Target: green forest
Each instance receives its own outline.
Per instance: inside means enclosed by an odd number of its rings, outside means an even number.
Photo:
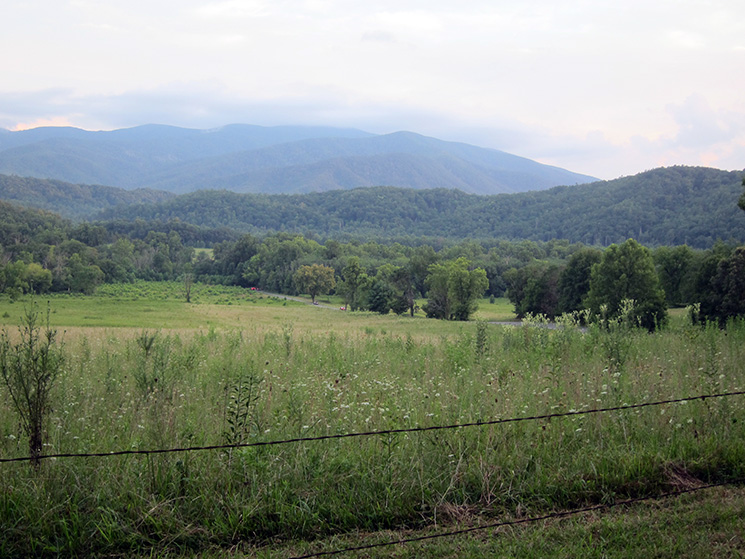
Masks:
[[[539,314],[552,318],[567,313],[590,312],[593,317],[617,318],[626,300],[635,300],[634,320],[651,330],[664,322],[667,307],[692,305],[691,318],[723,320],[744,313],[743,288],[745,249],[736,247],[745,239],[745,218],[737,203],[742,191],[742,175],[706,169],[674,168],[645,172],[645,192],[622,198],[622,193],[638,184],[639,176],[588,187],[563,187],[544,192],[479,198],[454,191],[417,191],[382,187],[296,197],[203,192],[145,205],[122,206],[121,198],[96,221],[71,220],[49,212],[0,202],[0,290],[15,299],[26,293],[67,292],[92,293],[101,283],[172,280],[251,287],[279,294],[340,294],[349,309],[413,314],[420,308],[430,317],[467,321],[481,297],[510,297],[518,317]],[[681,208],[685,195],[699,190],[710,206]],[[675,231],[662,231],[673,215],[677,223]],[[340,236],[327,232],[337,218]],[[91,188],[77,198],[102,195]],[[696,242],[684,243],[683,230]],[[243,231],[250,215],[252,232]],[[705,219],[715,220],[718,228],[710,228]],[[658,204],[642,204],[653,195]],[[498,224],[503,233],[489,234]],[[593,234],[579,231],[591,227]],[[568,217],[574,212],[583,219]]]
[[[515,194],[479,196],[452,189],[410,189],[385,186],[293,195],[243,194],[221,190],[205,190],[178,196],[166,192],[68,184],[63,182],[0,175],[0,200],[51,211],[78,222],[104,222],[110,231],[117,226],[119,234],[144,236],[138,230],[158,222],[180,222],[180,234],[188,245],[209,246],[238,232],[262,236],[280,231],[299,234],[319,240],[400,242],[407,245],[471,239],[488,242],[493,239],[547,241],[564,238],[571,243],[604,246],[634,238],[647,247],[686,245],[698,249],[709,249],[718,240],[732,244],[745,243],[745,224],[738,214],[737,201],[741,193],[742,172],[698,167],[674,167],[657,169],[615,180]],[[185,225],[212,230],[208,237],[198,238],[195,228],[187,233]]]
[[[418,190],[389,187],[379,187],[298,195],[241,194],[224,191],[201,191],[158,202],[106,209],[96,218],[108,220],[179,220],[205,227],[228,227],[258,235],[278,230],[336,238],[340,240],[395,239],[408,244],[418,237],[443,237],[449,239],[499,239],[545,241],[564,238],[571,242],[606,246],[633,238],[648,246],[687,245],[696,248],[709,248],[718,240],[737,243],[745,242],[745,224],[738,216],[737,202],[741,189],[742,172],[727,172],[708,168],[672,167],[605,182],[558,187],[543,191],[481,196],[445,189]]]

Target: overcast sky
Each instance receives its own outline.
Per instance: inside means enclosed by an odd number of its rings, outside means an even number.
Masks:
[[[670,164],[704,165],[725,169],[745,169],[745,0],[507,0],[379,0],[371,3],[358,0],[4,0],[0,12],[0,127],[14,130],[44,125],[69,125],[92,130],[121,128],[153,123],[208,129],[235,122],[261,125],[312,124],[358,128],[379,134],[403,130],[498,149],[607,180]]]

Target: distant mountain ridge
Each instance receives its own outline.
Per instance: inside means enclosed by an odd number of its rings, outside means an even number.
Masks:
[[[90,132],[74,128],[48,127],[0,134],[0,173],[66,181],[81,184],[101,184],[129,189],[146,188],[182,193],[206,189],[226,189],[238,192],[301,193],[386,185],[409,188],[455,188],[468,193],[487,194],[518,192],[591,182],[597,179],[496,150],[444,141],[409,132],[375,135],[360,130],[320,127],[265,127],[235,124],[212,130],[199,130],[153,125],[110,131]]]

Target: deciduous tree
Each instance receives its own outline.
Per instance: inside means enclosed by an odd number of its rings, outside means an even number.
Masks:
[[[602,257],[602,251],[587,246],[572,255],[560,275],[558,287],[559,313],[570,313],[584,308],[584,301],[589,291],[592,266],[599,263]]]
[[[324,265],[316,264],[311,265],[302,265],[295,273],[294,278],[295,284],[299,291],[309,293],[314,303],[317,295],[329,293],[335,286],[334,269]]]
[[[468,320],[473,313],[478,309],[478,299],[482,297],[488,286],[488,281],[485,270],[481,268],[470,270],[470,262],[465,258],[458,259],[440,264],[434,264],[430,266],[430,273],[427,279],[428,291],[428,301],[423,307],[428,317],[440,318],[450,320]]]
[[[634,306],[630,318],[639,325],[651,331],[666,321],[667,314],[664,291],[660,287],[650,251],[632,238],[619,245],[610,245],[603,254],[601,261],[592,268],[588,298],[588,306],[596,317],[601,314],[601,305],[605,308],[605,317],[614,318],[618,316],[624,300],[634,300]]]

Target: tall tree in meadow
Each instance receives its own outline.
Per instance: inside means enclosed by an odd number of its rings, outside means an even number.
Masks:
[[[347,265],[343,268],[342,273],[343,282],[342,280],[337,287],[337,292],[341,293],[345,298],[347,308],[353,311],[360,308],[363,291],[369,282],[369,277],[362,267],[358,256],[354,256],[349,258]]]
[[[542,314],[552,319],[557,313],[559,302],[558,286],[561,275],[561,269],[557,266],[538,261],[519,268],[512,268],[503,275],[508,288],[507,295],[514,306],[516,315],[521,318],[528,314]]]
[[[667,310],[664,291],[660,287],[650,251],[632,238],[619,245],[610,245],[603,254],[601,261],[592,268],[587,304],[595,316],[601,316],[601,307],[605,309],[605,315],[610,318],[618,317],[621,312],[623,300],[633,300],[634,304],[631,319],[651,331],[666,322]]]
[[[703,321],[709,320],[717,321],[720,327],[724,327],[729,319],[735,317],[745,317],[745,245],[734,250],[722,244],[717,244],[711,249],[710,253],[699,268],[698,275],[696,279],[696,294],[700,307],[700,314],[697,318]],[[738,201],[739,207],[745,211],[745,192]],[[745,186],[745,177],[742,184]]]
[[[737,248],[729,259],[720,261],[718,266],[717,273],[712,282],[713,291],[717,300],[716,317],[722,327],[729,318],[745,316],[745,246]]]
[[[429,272],[429,267],[438,261],[438,255],[432,247],[427,245],[423,245],[416,248],[410,258],[408,266],[412,280],[413,286],[422,298],[426,295],[428,288],[426,283]]]
[[[423,308],[428,317],[438,318],[450,320],[468,320],[473,313],[478,309],[478,299],[482,297],[488,286],[488,281],[485,270],[481,268],[470,270],[470,262],[462,257],[455,260],[430,266],[430,273],[427,279],[428,291],[428,299]]]
[[[700,305],[700,314],[698,318],[702,321],[715,321],[723,328],[729,319],[735,317],[745,317],[745,247],[740,247],[732,251],[726,252],[723,247],[715,247],[707,257],[700,268],[697,280],[696,296]]]
[[[314,304],[317,295],[326,294],[330,292],[335,286],[334,269],[324,265],[316,264],[300,266],[294,275],[295,284],[299,291],[310,294]]]

